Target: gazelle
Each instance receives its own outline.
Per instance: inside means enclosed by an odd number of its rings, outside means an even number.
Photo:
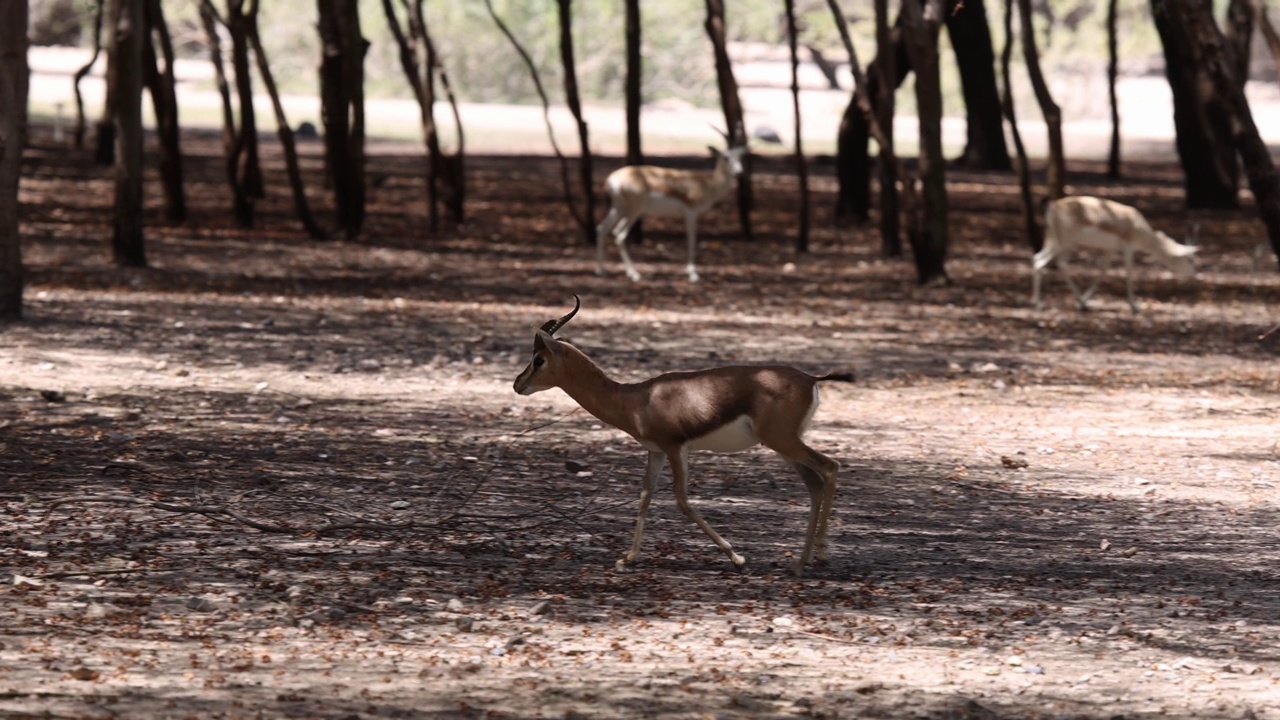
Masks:
[[[1133,257],[1136,252],[1144,252],[1173,272],[1179,279],[1190,279],[1195,272],[1192,258],[1198,247],[1181,244],[1164,233],[1154,229],[1137,209],[1111,200],[1089,196],[1068,196],[1049,202],[1046,207],[1046,229],[1043,248],[1033,256],[1033,282],[1032,303],[1037,308],[1041,307],[1040,296],[1041,277],[1046,268],[1055,261],[1077,299],[1081,310],[1088,310],[1087,302],[1098,286],[1100,278],[1081,294],[1068,271],[1067,256],[1074,248],[1092,248],[1123,257],[1126,274],[1128,304],[1134,314],[1139,313],[1133,286]]]
[[[648,452],[631,550],[615,564],[619,570],[638,559],[648,507],[664,462],[671,465],[675,498],[682,513],[699,527],[739,569],[746,560],[709,526],[687,499],[688,455],[691,451],[737,452],[762,444],[778,453],[796,469],[809,490],[811,504],[804,550],[793,568],[797,576],[811,559],[827,559],[827,531],[836,485],[839,463],[806,445],[802,436],[819,403],[818,383],[825,381],[853,382],[852,373],[813,376],[787,366],[732,366],[698,371],[669,373],[637,383],[622,383],[612,380],[579,349],[553,335],[578,313],[581,303],[575,294],[575,308],[559,319],[551,320],[535,331],[533,359],[514,381],[514,391],[525,396],[558,386],[594,417],[634,437]]]
[[[604,247],[606,235],[612,234],[619,249],[626,275],[634,282],[641,277],[634,267],[626,249],[626,237],[633,224],[643,215],[666,217],[684,217],[688,248],[687,274],[691,283],[699,280],[695,264],[698,217],[723,197],[734,185],[734,179],[742,173],[742,156],[748,151],[745,146],[729,147],[727,152],[708,146],[716,161],[715,167],[709,171],[684,170],[647,165],[629,165],[615,171],[608,176],[606,183],[611,202],[610,210],[597,228],[597,274],[604,275]]]

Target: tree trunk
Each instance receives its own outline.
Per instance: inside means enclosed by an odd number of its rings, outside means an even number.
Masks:
[[[165,203],[165,217],[168,222],[178,224],[185,222],[187,215],[180,137],[180,127],[175,87],[173,44],[163,13],[160,0],[144,0],[145,21],[148,29],[143,49],[143,71],[145,83],[151,97],[156,120],[159,143],[159,168]],[[161,55],[157,57],[155,40],[159,41]],[[165,62],[163,72],[158,65],[159,57]]]
[[[572,0],[558,0],[560,36],[560,47],[567,104],[576,122],[580,147],[579,177],[586,203],[584,222],[580,223],[585,243],[591,245],[595,243],[595,220],[596,216],[592,158],[589,142],[588,126],[583,117],[577,81],[572,29]]]
[[[900,222],[901,217],[898,188],[898,180],[907,179],[903,184],[902,201],[907,211],[909,236],[918,234],[917,207],[913,184],[903,171],[896,155],[894,138],[895,98],[895,81],[899,72],[898,63],[905,54],[905,46],[902,53],[892,51],[882,54],[880,64],[870,76],[878,81],[875,95],[871,93],[871,85],[868,81],[868,91],[875,108],[875,117],[884,137],[879,153],[880,213],[879,223],[882,242],[882,254],[886,257],[901,257],[903,253]],[[892,47],[894,42],[888,20],[887,0],[874,0],[876,47]]]
[[[1173,96],[1176,144],[1185,179],[1186,204],[1190,208],[1238,208],[1238,183],[1239,169],[1235,147],[1230,144],[1231,120],[1223,99],[1208,89],[1212,86],[1204,71],[1193,59],[1194,53],[1187,33],[1178,31],[1170,14],[1172,6],[1170,0],[1152,0],[1152,14],[1163,45],[1167,76]],[[1207,6],[1209,0],[1194,0]]]
[[[864,222],[869,218],[870,202],[870,158],[868,150],[869,127],[866,118],[857,108],[856,92],[844,110],[837,136],[836,171],[838,183],[838,191],[835,213],[836,223]],[[877,54],[868,67],[866,91],[880,120],[881,127],[887,138],[892,138],[893,94],[910,72],[911,65],[901,34],[901,11],[892,31],[886,31],[883,37],[877,34]],[[900,242],[895,253],[885,248],[886,256],[901,256]],[[883,182],[884,168],[882,164],[881,173]]]
[[[1049,157],[1047,163],[1046,176],[1047,194],[1050,199],[1056,199],[1064,196],[1065,178],[1065,161],[1061,123],[1061,111],[1052,98],[1040,66],[1030,0],[1018,0],[1020,20],[1020,30],[1024,59],[1037,101],[1047,127]]]
[[[114,261],[121,267],[147,267],[142,221],[144,204],[143,187],[143,158],[144,142],[141,111],[143,79],[142,61],[146,27],[142,0],[112,0],[113,4],[118,3],[118,12],[109,14],[117,21],[111,31],[109,50],[110,81],[114,84],[117,145],[115,168],[115,204],[113,238]]]
[[[1112,130],[1109,147],[1107,176],[1113,179],[1120,178],[1120,117],[1118,107],[1118,98],[1116,88],[1118,76],[1118,51],[1117,32],[1118,0],[1109,0],[1107,17],[1108,61],[1108,86],[1111,126]]]
[[[1018,178],[1023,220],[1028,242],[1033,252],[1038,252],[1043,246],[1043,233],[1038,221],[1036,204],[1033,197],[1027,155],[1017,122],[1011,83],[1010,67],[1014,35],[1012,19],[1014,0],[1005,0],[1003,24],[1005,43],[1001,56],[1001,71],[1003,79],[1002,113],[1009,124],[1017,159],[1016,168]]]
[[[255,2],[250,13],[246,14],[245,23],[247,38],[253,50],[260,76],[272,103],[277,123],[277,129],[285,159],[286,168],[296,211],[302,224],[310,237],[314,239],[323,239],[326,235],[314,219],[307,200],[292,129],[286,115],[260,39],[258,27],[258,6]]]
[[[965,167],[988,170],[1008,170],[1012,168],[1001,122],[1000,95],[997,88],[993,45],[983,0],[951,0],[947,13],[946,24],[960,74],[967,121],[967,143],[963,154],[956,162]]]
[[[112,77],[113,68],[111,54],[115,39],[115,30],[118,24],[123,0],[107,0],[104,8],[103,21],[106,37],[108,60],[105,76],[105,87],[103,107],[100,115],[95,124],[95,142],[94,159],[97,164],[105,166],[113,166],[116,161],[115,155],[117,138],[116,84]]]
[[[347,239],[355,239],[362,229],[365,214],[364,123],[363,94],[363,60],[367,45],[361,34],[357,4],[359,0],[318,0],[319,19],[318,28],[322,45],[322,55],[320,67],[321,107],[326,161],[339,223]]]
[[[883,251],[886,256],[895,257],[902,255],[896,178],[902,175],[893,145],[892,125],[894,104],[891,91],[878,99],[878,113],[869,94],[870,85],[862,71],[848,28],[847,22],[836,0],[827,1],[848,56],[851,73],[854,78],[854,102],[850,105],[856,107],[880,149],[881,187],[881,210],[880,227]],[[891,42],[887,22],[887,0],[877,0],[875,6],[877,29],[877,41],[889,46]],[[878,69],[892,75],[892,62],[886,67],[883,63]],[[911,188],[908,184],[904,189],[909,195]],[[884,88],[889,85],[881,81],[879,87]]]
[[[641,141],[642,73],[641,23],[639,0],[625,0],[625,41],[626,63],[625,90],[626,140],[626,154],[625,161],[627,165],[643,164],[644,160]],[[638,220],[631,225],[626,241],[634,246],[643,242],[643,220]]]
[[[1238,83],[1244,87],[1249,77],[1249,72],[1255,15],[1250,6],[1250,0],[1230,0],[1226,19],[1225,44],[1230,66]]]
[[[799,62],[797,37],[798,33],[796,22],[794,0],[784,0],[786,16],[791,67],[791,90],[793,105],[795,158],[800,191],[800,202],[796,246],[796,253],[807,253],[809,248],[810,206],[807,165],[803,150],[802,137],[802,121],[800,105],[798,76]]]
[[[24,282],[19,225],[20,209],[18,194],[23,154],[27,140],[27,112],[29,88],[28,47],[28,3],[24,0],[0,4],[0,321],[16,320],[22,317]]]
[[[211,62],[215,71],[216,86],[221,100],[222,116],[222,140],[224,163],[224,171],[233,199],[233,212],[237,220],[242,216],[242,205],[249,205],[250,201],[245,197],[239,181],[237,155],[237,132],[229,85],[226,74],[220,37],[216,27],[221,22],[225,27],[226,23],[218,14],[211,0],[202,0],[199,8],[199,12],[209,48]]]
[[[1280,260],[1280,180],[1268,148],[1260,136],[1243,90],[1232,65],[1236,61],[1213,20],[1210,7],[1195,0],[1164,0],[1169,12],[1167,29],[1178,36],[1177,41],[1192,50],[1189,59],[1202,69],[1210,83],[1212,91],[1229,114],[1231,139],[1243,162],[1248,180],[1273,250]]]
[[[938,41],[944,10],[942,0],[928,0],[922,9],[912,0],[903,3],[903,35],[916,77],[916,96],[919,119],[920,148],[919,153],[919,170],[922,183],[922,231],[913,241],[913,253],[917,270],[917,280],[922,285],[949,284],[945,266],[948,238],[948,201],[945,182],[945,160],[942,153],[941,129],[942,107]]]
[[[419,107],[420,122],[426,157],[424,169],[428,211],[428,226],[432,234],[438,233],[439,224],[439,183],[438,172],[441,154],[434,114],[434,72],[430,56],[420,63],[421,35],[417,30],[415,14],[420,16],[422,0],[415,0],[412,7],[406,2],[407,22],[411,28],[410,34],[406,35],[396,14],[391,0],[382,0],[382,4],[389,27],[398,46],[400,63]]]
[[[462,224],[465,220],[466,182],[465,163],[465,135],[457,100],[454,93],[447,73],[440,61],[431,37],[426,31],[425,22],[421,22],[421,13],[419,5],[419,19],[428,53],[429,63],[439,74],[441,85],[450,106],[457,134],[457,146],[453,155],[441,155],[441,165],[438,174],[450,188],[450,194],[445,203],[455,223]]]
[[[588,225],[591,218],[584,218],[579,211],[573,195],[568,161],[559,147],[550,116],[550,102],[545,90],[535,62],[510,29],[497,14],[492,5],[492,0],[485,0],[485,4],[490,16],[521,58],[529,72],[542,105],[545,125],[551,146],[559,162],[562,186],[566,205],[575,221],[581,226]]]
[[[235,74],[235,85],[240,119],[238,132],[236,136],[236,169],[241,194],[237,197],[236,214],[237,223],[242,227],[252,227],[256,200],[266,197],[259,156],[255,109],[253,103],[254,94],[250,69],[248,30],[249,21],[248,14],[256,12],[257,0],[228,0],[227,27],[232,43],[232,64]],[[245,5],[246,1],[251,4],[247,12]]]
[[[723,0],[706,0],[706,18],[704,26],[713,48],[718,86],[729,142],[733,146],[746,146],[747,138],[738,88],[727,51]],[[749,241],[753,236],[751,214],[753,207],[752,178],[752,161],[749,153],[742,156],[742,174],[737,178],[739,216],[742,236]]]
[[[73,78],[73,90],[76,106],[76,122],[74,130],[74,147],[78,150],[83,149],[86,128],[83,99],[79,84],[89,73],[101,54],[101,37],[105,0],[96,0],[93,30],[93,50],[90,60],[77,70]]]

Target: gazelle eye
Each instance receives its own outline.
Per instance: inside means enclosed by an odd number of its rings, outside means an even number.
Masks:
[[[540,355],[536,355],[532,363],[534,368],[538,368],[545,364],[545,358]]]

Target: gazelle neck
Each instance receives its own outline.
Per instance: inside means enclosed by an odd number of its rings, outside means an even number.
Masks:
[[[566,373],[573,378],[573,382],[560,385],[561,389],[585,410],[603,422],[627,432],[631,431],[631,413],[622,392],[622,384],[608,377],[606,373],[579,349],[564,342],[563,347]]]

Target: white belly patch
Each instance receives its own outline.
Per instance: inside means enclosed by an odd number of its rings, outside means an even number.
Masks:
[[[755,433],[750,417],[743,415],[706,435],[689,442],[686,447],[691,451],[708,451],[722,453],[731,453],[745,450],[758,444],[759,440]]]

